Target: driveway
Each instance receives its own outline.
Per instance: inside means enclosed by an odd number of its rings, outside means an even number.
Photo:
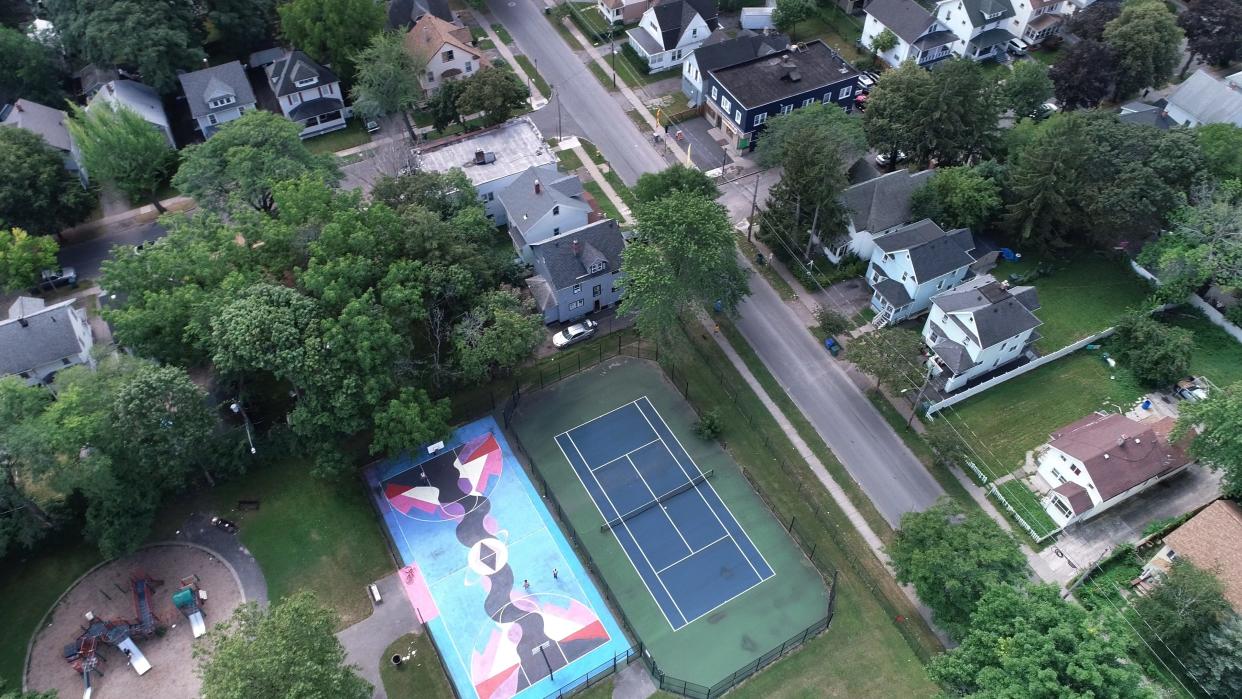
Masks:
[[[642,173],[664,170],[669,163],[650,145],[648,136],[640,132],[589,71],[581,58],[572,51],[543,14],[544,5],[530,0],[488,0],[488,7],[494,18],[505,26],[523,52],[537,63],[540,73],[548,83],[558,90],[563,102],[563,108],[582,129],[582,135],[594,143],[602,152],[616,172],[627,185],[633,185]]]
[[[1158,484],[1109,511],[1081,524],[1073,525],[1063,532],[1052,546],[1048,547],[1039,554],[1051,568],[1058,582],[1064,584],[1075,575],[1121,544],[1137,542],[1143,535],[1143,529],[1153,521],[1175,517],[1201,508],[1219,497],[1221,474],[1199,465],[1193,465],[1183,472]]]
[[[710,132],[712,125],[703,116],[678,122],[667,137],[674,138],[678,129],[682,132],[682,146],[690,149],[691,158],[698,168],[705,171],[721,168],[731,162],[724,148],[716,140]]]

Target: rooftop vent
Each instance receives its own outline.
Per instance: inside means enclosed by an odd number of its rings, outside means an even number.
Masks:
[[[475,151],[473,163],[476,165],[490,164],[496,161],[496,157],[495,153],[483,151],[481,148]]]

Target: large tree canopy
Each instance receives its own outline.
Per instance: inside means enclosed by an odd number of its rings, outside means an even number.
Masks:
[[[677,191],[686,191],[695,193],[708,199],[715,199],[719,194],[718,186],[702,170],[684,165],[678,164],[658,172],[645,173],[640,176],[633,190],[635,197],[641,202],[650,202]]]
[[[1084,40],[1068,47],[1049,71],[1048,76],[1053,83],[1054,93],[1064,109],[1069,110],[1097,107],[1109,95],[1114,81],[1115,63],[1111,50],[1103,43],[1093,40]],[[1102,3],[1098,2],[1078,14],[1082,14]]]
[[[384,4],[368,0],[291,0],[277,6],[283,36],[290,44],[299,48],[316,60],[331,65],[347,85],[353,84],[355,56],[382,30],[385,22]]]
[[[17,291],[37,283],[41,270],[55,268],[59,246],[53,238],[32,236],[22,229],[14,228],[0,231],[0,292]]]
[[[0,104],[9,104],[20,98],[59,108],[65,97],[62,85],[65,78],[64,70],[58,58],[52,49],[29,38],[11,27],[0,26]]]
[[[406,50],[403,35],[396,32],[384,32],[373,37],[367,47],[361,50],[355,58],[356,72],[355,83],[351,91],[355,111],[365,116],[376,117],[392,114],[401,114],[410,132],[411,141],[417,140],[405,112],[413,107],[422,95],[420,80],[428,60],[421,54],[414,54]]]
[[[1037,61],[1021,61],[1016,63],[1003,85],[1002,94],[1005,106],[1013,110],[1017,117],[1027,117],[1035,114],[1043,103],[1054,95],[1053,83],[1049,77],[1047,67]]]
[[[1189,55],[1185,67],[1189,66],[1195,56],[1213,65],[1225,66],[1242,54],[1242,3],[1237,0],[1190,0],[1186,4],[1186,10],[1178,16],[1178,24],[1186,34]]]
[[[1204,158],[1206,166],[1213,177],[1219,180],[1237,179],[1242,181],[1242,128],[1230,123],[1216,123],[1197,127],[1194,131]]]
[[[465,81],[457,100],[457,108],[460,113],[466,115],[483,112],[486,124],[498,124],[506,120],[524,105],[530,95],[530,89],[523,84],[515,72],[507,67],[489,66],[481,69]]]
[[[1210,393],[1206,400],[1183,403],[1175,430],[1170,439],[1179,440],[1189,435],[1193,436],[1190,446],[1190,454],[1211,467],[1222,471],[1224,475],[1223,494],[1232,498],[1242,494],[1242,383],[1235,383]],[[1196,427],[1201,428],[1201,432],[1195,433]]]
[[[149,201],[162,211],[157,192],[167,181],[170,169],[176,157],[163,132],[128,107],[118,106],[115,110],[102,103],[89,110],[73,105],[68,128],[80,150],[83,165],[94,180],[111,183],[134,203]]]
[[[65,170],[64,155],[50,146],[38,135],[20,128],[0,128],[0,231],[14,226],[39,235],[54,234],[85,219],[94,206],[94,197],[83,188],[77,176]]]
[[[208,42],[214,42],[224,54],[245,60],[248,52],[259,47],[262,42],[272,36],[275,23],[275,0],[204,0],[208,33]]]
[[[1118,18],[1106,24],[1104,39],[1116,58],[1115,97],[1118,101],[1146,87],[1159,87],[1168,82],[1177,66],[1183,32],[1177,25],[1176,17],[1161,0],[1125,0]]]
[[[977,168],[958,166],[938,169],[928,182],[912,194],[912,213],[916,219],[930,218],[946,230],[966,227],[978,231],[989,226],[1002,206],[1000,185]]]

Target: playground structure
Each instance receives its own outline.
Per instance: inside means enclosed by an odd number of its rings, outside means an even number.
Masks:
[[[174,605],[189,621],[194,639],[206,634],[206,625],[202,607],[206,604],[207,592],[199,587],[199,578],[196,574],[181,578],[181,588],[173,594],[172,599]]]
[[[103,620],[96,617],[93,612],[85,612],[87,624],[75,642],[64,647],[64,658],[76,672],[82,675],[84,686],[84,699],[90,699],[92,692],[91,673],[104,674],[97,665],[103,659],[98,652],[100,643],[116,647],[123,653],[129,663],[140,676],[151,670],[151,665],[134,641],[135,637],[142,639],[148,638],[156,632],[159,620],[151,608],[151,595],[163,582],[152,578],[144,573],[136,573],[131,578],[131,590],[136,619],[132,621],[121,619]]]

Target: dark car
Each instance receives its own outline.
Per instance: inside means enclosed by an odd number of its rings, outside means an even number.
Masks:
[[[29,289],[29,293],[36,294],[47,292],[62,287],[77,288],[78,282],[75,269],[71,267],[66,267],[58,270],[52,269],[43,270],[37,283]]]

